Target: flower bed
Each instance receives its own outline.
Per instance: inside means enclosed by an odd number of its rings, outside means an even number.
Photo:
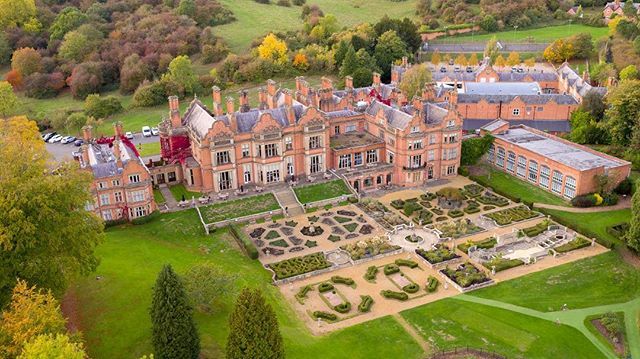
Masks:
[[[521,221],[526,220],[537,217],[540,215],[539,213],[531,210],[525,206],[521,206],[510,208],[487,214],[485,216],[495,221],[498,225],[502,226]]]
[[[405,202],[402,208],[402,212],[405,216],[410,217],[414,214],[413,213],[417,211],[422,209],[421,205],[414,201],[405,201]]]
[[[272,193],[252,196],[230,201],[225,201],[206,206],[200,207],[203,219],[207,223],[212,223],[266,212],[280,210],[280,206],[275,197]]]
[[[381,254],[393,251],[399,249],[399,246],[390,244],[384,237],[373,237],[341,246],[340,248],[348,252],[350,256],[353,260],[356,260]]]
[[[465,199],[466,199],[461,190],[457,188],[450,187],[446,187],[437,191],[436,194],[439,197],[443,197],[450,201],[461,201]]]
[[[398,210],[402,209],[405,203],[405,201],[401,199],[397,199],[392,201],[391,200],[390,204],[392,207]]]
[[[477,197],[481,195],[485,188],[482,186],[478,184],[472,183],[474,184],[469,184],[464,186],[462,193],[468,197],[473,198]]]
[[[437,196],[436,194],[429,192],[424,193],[426,194],[421,194],[420,197],[421,200],[425,201],[429,201],[434,200]]]
[[[446,246],[442,244],[436,244],[434,249],[430,250],[418,249],[415,250],[416,254],[417,254],[423,258],[432,265],[450,260],[461,257]]]
[[[279,232],[274,230],[270,230],[265,236],[265,239],[268,240],[269,240],[281,237],[280,233]]]
[[[496,195],[492,193],[486,193],[481,196],[477,197],[476,200],[481,203],[487,205],[492,205],[500,207],[508,206],[509,202],[508,200],[502,197]]]
[[[358,225],[357,223],[349,223],[342,226],[349,232],[353,232],[357,229]]]
[[[435,227],[437,229],[442,233],[440,237],[447,238],[454,238],[456,239],[468,235],[480,232],[484,230],[484,228],[480,227],[465,219],[459,219],[453,222],[442,224],[436,224]]]
[[[330,267],[331,265],[326,259],[323,253],[316,253],[298,257],[296,257],[267,265],[267,266],[276,273],[276,280],[288,278],[302,274]]]
[[[523,229],[522,232],[528,237],[535,237],[540,234],[546,231],[547,230],[550,223],[548,220],[544,220],[536,225],[529,227]]]
[[[578,237],[573,240],[560,246],[554,248],[555,251],[559,253],[564,253],[568,252],[589,246],[591,245],[591,241],[590,241],[583,237]]]
[[[449,210],[448,215],[449,217],[454,218],[458,218],[463,216],[464,214],[464,212],[458,209],[452,209],[454,210]]]
[[[466,288],[476,284],[484,283],[490,280],[484,272],[478,269],[474,266],[468,262],[459,265],[459,266],[454,269],[448,267],[439,271],[442,273],[462,288]]]
[[[367,211],[388,212],[389,212],[389,209],[380,202],[379,201],[369,197],[366,197],[361,199],[358,205],[361,208]]]
[[[429,211],[425,209],[423,209],[416,212],[417,215],[413,218],[413,220],[416,224],[420,224],[421,223],[423,225],[428,224],[432,222],[433,214]]]
[[[523,265],[524,263],[523,261],[518,259],[513,259],[495,258],[482,264],[484,267],[490,270],[495,266],[495,272],[498,272]]]
[[[460,244],[456,247],[461,251],[468,254],[468,251],[471,246],[477,246],[477,248],[482,249],[488,249],[492,248],[497,244],[497,240],[493,237],[490,237],[483,240],[476,242],[469,241]]]

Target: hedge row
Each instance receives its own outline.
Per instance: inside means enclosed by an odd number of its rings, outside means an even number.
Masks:
[[[550,216],[552,220],[562,225],[572,229],[589,238],[595,238],[598,243],[606,247],[611,249],[615,247],[615,243],[604,237],[600,235],[586,227],[576,228],[575,224],[568,221],[561,217],[556,216],[546,209],[544,208],[536,208],[536,210],[541,212],[546,215]]]
[[[307,286],[302,287],[295,296],[296,298],[301,299],[306,298],[308,293],[308,292],[313,290],[313,287],[309,285],[305,285]]]
[[[157,210],[146,216],[136,218],[131,221],[132,224],[137,225],[146,224],[159,217],[161,213]]]
[[[329,321],[335,321],[338,319],[336,315],[332,313],[329,313],[321,311],[314,311],[313,313],[313,317],[316,319],[323,319]]]
[[[366,272],[364,276],[364,279],[368,281],[374,281],[376,278],[378,272],[378,268],[375,266],[371,266],[369,267],[368,267]]]
[[[409,299],[408,294],[403,292],[399,292],[388,290],[384,290],[380,292],[382,296],[388,299],[394,299],[402,301],[405,301]]]
[[[394,274],[400,272],[398,265],[394,264],[388,264],[384,266],[384,273],[385,275],[389,275]]]
[[[428,281],[426,288],[427,292],[432,293],[436,291],[439,284],[439,283],[438,279],[433,276],[429,276]]]
[[[469,178],[474,181],[485,187],[489,187],[490,188],[496,193],[502,196],[510,199],[514,202],[518,203],[521,202],[521,198],[518,196],[513,195],[510,193],[502,191],[503,190],[493,188],[489,182],[483,178],[478,176],[470,175]]]
[[[351,309],[351,303],[347,301],[348,302],[345,302],[335,306],[334,309],[336,311],[339,313],[343,314],[348,313]]]
[[[319,285],[318,286],[318,291],[321,293],[327,292],[334,289],[334,287],[331,283],[325,282],[324,282]]]
[[[352,286],[355,283],[353,279],[346,277],[336,276],[332,276],[331,279],[332,282],[336,284],[343,284],[348,286]]]
[[[403,291],[407,293],[414,293],[418,292],[420,288],[419,285],[415,284],[416,283],[413,283],[406,285],[403,287],[402,288]]]
[[[240,246],[248,257],[255,260],[259,258],[259,253],[252,240],[240,229],[234,224],[229,224],[229,231]]]
[[[567,243],[562,245],[555,248],[556,252],[560,253],[564,253],[582,248],[586,247],[591,245],[591,242],[583,237],[577,237],[577,238]]]
[[[374,302],[372,297],[368,295],[363,295],[365,296],[361,296],[361,302],[358,307],[358,311],[362,312],[363,313],[369,312]]]
[[[405,266],[410,268],[414,268],[418,267],[418,263],[412,260],[400,259],[396,259],[394,263],[398,266]]]

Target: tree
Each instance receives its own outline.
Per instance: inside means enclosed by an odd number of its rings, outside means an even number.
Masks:
[[[580,109],[573,112],[570,119],[571,127],[571,131],[569,135],[571,141],[581,144],[607,144],[610,140],[607,131],[597,121],[589,112]]]
[[[10,63],[11,59],[12,50],[11,46],[8,41],[7,38],[6,34],[4,32],[0,32],[0,65],[5,65]]]
[[[580,108],[582,110],[590,113],[593,118],[597,121],[599,121],[603,118],[606,107],[604,102],[603,95],[595,91],[591,91],[584,95]]]
[[[485,46],[484,54],[483,54],[485,58],[490,58],[491,63],[494,63],[499,53],[497,37],[493,36],[487,43]]]
[[[5,29],[13,27],[18,27],[28,22],[32,18],[36,16],[36,9],[35,0],[0,0],[0,28]]]
[[[55,96],[64,88],[65,84],[64,75],[58,71],[50,74],[36,73],[29,75],[24,81],[24,88],[26,96],[34,98],[50,98]]]
[[[632,139],[639,140],[640,130],[637,125],[637,119],[640,118],[640,80],[628,80],[622,82],[616,87],[612,88],[609,92],[607,96],[609,107],[606,111],[606,116],[607,126],[610,132],[613,144],[624,146],[632,145],[635,150],[640,149],[640,143],[632,143]]]
[[[114,96],[110,96],[102,97],[98,94],[91,94],[86,97],[84,105],[84,111],[88,117],[89,116],[99,119],[103,119],[114,114],[122,111],[123,109],[121,102]]]
[[[536,63],[536,61],[534,57],[530,57],[525,60],[524,63],[526,67],[531,68],[535,67]]]
[[[22,352],[17,359],[41,359],[45,358],[54,359],[83,359],[87,357],[83,347],[82,343],[76,343],[71,340],[67,334],[57,334],[55,335],[49,334],[47,335],[40,335],[31,341],[26,343]]]
[[[87,37],[87,36],[77,31],[71,31],[66,34],[62,43],[58,51],[58,55],[63,59],[73,61],[78,63],[83,61],[94,49],[94,45]]]
[[[5,81],[0,81],[0,117],[5,118],[14,112],[16,108],[18,103],[18,99],[13,90],[13,88],[9,82]]]
[[[272,33],[271,33],[265,37],[261,44],[258,48],[258,53],[259,57],[266,60],[270,60],[276,63],[281,64],[286,63],[287,59],[287,54],[288,50],[287,46],[285,42],[279,39]]]
[[[506,66],[506,61],[502,55],[498,55],[495,60],[494,63],[495,66],[502,67]]]
[[[639,73],[637,68],[635,65],[631,64],[621,70],[619,75],[621,80],[629,80],[638,79],[638,77]]]
[[[340,67],[339,72],[340,77],[343,78],[347,76],[352,76],[355,71],[359,68],[358,60],[356,56],[356,53],[353,46],[349,45],[344,57],[342,64]]]
[[[270,305],[266,303],[261,293],[257,288],[253,290],[246,288],[240,293],[234,309],[230,316],[229,323],[230,330],[227,342],[226,351],[226,359],[263,358],[276,359],[285,357],[282,339],[279,329],[277,319]]]
[[[458,65],[463,66],[467,66],[468,62],[464,54],[459,54],[454,61],[455,64]]]
[[[152,72],[148,65],[144,62],[143,62],[138,54],[132,54],[125,59],[120,71],[120,91],[124,94],[129,94],[135,91],[144,80],[152,77]]]
[[[65,329],[65,321],[58,302],[50,291],[46,291],[29,285],[23,280],[18,280],[11,294],[11,301],[7,309],[2,312],[0,326],[0,346],[0,353],[4,352],[13,357],[20,353],[24,345],[32,339],[41,334],[50,334],[63,333]]]
[[[0,307],[6,302],[17,278],[21,278],[42,289],[50,289],[56,294],[60,294],[65,290],[69,280],[81,274],[87,274],[97,267],[98,261],[93,250],[102,239],[103,225],[101,219],[92,212],[85,210],[86,204],[95,201],[89,190],[93,177],[88,171],[80,169],[77,164],[69,162],[58,163],[56,167],[51,167],[48,162],[50,156],[45,147],[35,122],[23,117],[16,117],[0,122],[0,137],[4,142],[0,149],[0,167],[2,171],[0,178],[0,213],[5,214],[0,217],[0,266],[3,274],[0,278]]]
[[[624,239],[628,246],[636,252],[640,252],[640,191],[636,190],[632,197],[631,216],[629,223],[629,230],[624,234]],[[640,184],[636,183],[636,187],[637,189]]]
[[[405,44],[395,31],[390,30],[380,35],[380,36],[375,47],[375,56],[378,65],[385,77],[389,77],[392,63],[397,59],[399,59],[407,55],[407,49]]]
[[[515,66],[521,63],[519,53],[518,53],[514,51],[509,54],[507,59],[506,60],[506,64],[509,66]]]
[[[484,30],[488,32],[494,32],[498,30],[498,23],[495,18],[495,17],[489,14],[484,16],[484,18],[480,21],[479,26]]]
[[[573,48],[573,58],[586,59],[590,58],[594,51],[594,47],[592,38],[590,33],[580,33],[575,35],[568,38],[567,41]]]
[[[439,51],[436,49],[433,53],[431,57],[431,62],[435,65],[439,65],[441,62],[441,57]]]
[[[152,323],[152,341],[155,355],[158,359],[179,358],[186,359],[190,358],[197,359],[200,351],[200,345],[198,333],[192,315],[192,309],[189,303],[183,284],[170,265],[164,265],[157,278],[153,291],[152,306],[150,311]]]
[[[35,49],[31,48],[22,48],[15,51],[12,56],[11,67],[12,69],[18,71],[23,78],[31,74],[36,72],[40,72],[42,68],[42,57]]]
[[[229,295],[233,290],[233,286],[236,276],[225,273],[217,266],[212,263],[201,263],[193,266],[182,276],[186,292],[193,305],[199,310],[205,312],[209,312],[214,302],[222,297]]]
[[[346,40],[341,40],[338,45],[334,53],[334,57],[335,63],[339,68],[341,66],[343,62],[347,52],[349,49],[349,44]],[[355,53],[355,48],[354,51]]]
[[[471,66],[478,66],[479,62],[478,58],[476,53],[472,53],[469,57],[468,61],[468,65]]]
[[[196,8],[196,4],[194,0],[180,0],[180,2],[177,9],[178,14],[181,15],[187,16],[193,18],[195,17],[197,9]]]
[[[624,5],[623,9],[623,13],[625,17],[630,18],[635,18],[637,15],[637,9],[635,8],[633,0],[627,0]]]
[[[492,144],[494,140],[494,136],[487,134],[482,137],[467,139],[462,141],[461,148],[461,165],[465,166],[469,166],[474,165],[478,162],[483,155],[487,153]]]
[[[425,63],[414,65],[405,72],[402,77],[399,87],[405,95],[408,100],[410,100],[415,96],[420,95],[422,89],[426,83],[431,81],[431,73]]]
[[[557,39],[545,49],[543,53],[543,57],[548,61],[556,63],[560,63],[571,59],[575,56],[575,51],[573,45],[567,41],[563,39]]]
[[[108,64],[101,62],[88,61],[78,65],[73,68],[71,75],[66,81],[70,88],[74,98],[79,99],[83,99],[91,93],[99,93],[105,83],[108,83],[104,77],[108,70]]]
[[[59,40],[63,38],[67,33],[77,28],[88,21],[88,16],[75,7],[66,7],[57,15],[54,21],[51,25],[49,29],[50,35],[50,40]]]
[[[198,79],[190,59],[185,54],[174,58],[169,64],[167,73],[162,76],[162,81],[166,87],[170,82],[178,86],[178,92],[186,94],[195,93],[196,87],[198,84]]]

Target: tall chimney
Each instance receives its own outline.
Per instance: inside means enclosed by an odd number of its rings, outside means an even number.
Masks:
[[[179,108],[179,100],[177,96],[171,96],[167,99],[169,100],[170,114],[171,124],[173,128],[177,128],[182,126]]]
[[[270,79],[268,80],[267,81],[267,92],[270,96],[274,96],[277,90],[277,86],[275,81],[271,79]]]
[[[303,76],[298,76],[295,78],[296,84],[296,89],[297,91],[301,91],[303,86],[303,81],[304,83],[305,79]]]
[[[258,91],[259,103],[259,108],[264,110],[264,109],[268,108],[267,103],[267,93],[265,88],[264,87],[260,87]]]
[[[87,125],[82,127],[83,138],[84,142],[88,142],[92,140],[93,137],[92,132],[92,127],[91,125]]]
[[[233,97],[230,96],[226,98],[226,102],[227,112],[228,115],[231,114],[235,113],[234,102],[234,101]]]
[[[332,80],[328,78],[323,76],[321,79],[321,88],[324,89],[329,89],[333,88]]]
[[[216,116],[219,116],[223,114],[222,104],[221,97],[221,91],[219,87],[217,86],[213,86],[212,89],[213,107],[213,111]]]
[[[345,79],[345,89],[349,89],[349,90],[353,89],[353,78],[350,76],[346,76]]]
[[[119,166],[121,163],[121,159],[120,142],[121,142],[119,137],[117,136],[112,143],[112,151],[116,160],[116,162]]]
[[[380,85],[381,81],[381,75],[379,73],[375,72],[373,72],[373,85],[376,87]]]
[[[124,134],[123,129],[123,125],[121,121],[116,121],[113,126],[114,128],[114,135],[118,138]]]
[[[239,91],[239,100],[240,112],[246,112],[250,110],[249,98],[247,90],[243,90]]]
[[[286,89],[285,89],[282,91],[284,96],[284,102],[285,106],[290,107],[292,106],[292,95],[290,90]]]

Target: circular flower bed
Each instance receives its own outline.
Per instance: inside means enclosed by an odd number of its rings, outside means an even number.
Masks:
[[[405,237],[405,240],[412,243],[417,243],[422,241],[423,239],[422,237],[415,235],[409,235]]]
[[[318,226],[306,226],[301,229],[301,233],[307,236],[313,237],[316,236],[323,234],[324,230],[322,227]]]

